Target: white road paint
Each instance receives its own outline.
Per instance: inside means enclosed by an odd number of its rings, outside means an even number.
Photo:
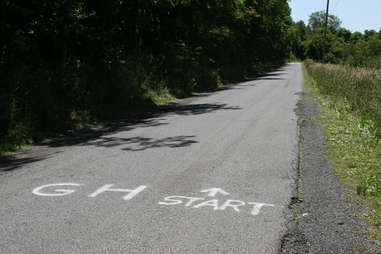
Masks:
[[[180,199],[188,199],[188,197],[184,196],[169,196],[164,198],[164,200],[167,202],[163,202],[161,201],[157,203],[161,205],[166,205],[168,206],[181,204],[184,202]]]
[[[218,210],[219,209],[218,205],[219,207],[218,201],[217,199],[213,199],[211,200],[205,201],[197,205],[193,206],[193,208],[198,208],[208,206],[213,207],[214,210]]]
[[[213,210],[220,210],[224,211],[228,208],[236,212],[240,212],[244,210],[248,211],[250,209],[250,214],[254,216],[259,215],[263,207],[276,207],[272,204],[256,202],[246,202],[239,200],[235,200],[229,199],[225,201],[221,201],[217,199],[208,199],[200,197],[176,196],[170,196],[164,197],[164,200],[157,203],[160,205],[171,206],[180,205],[197,209],[205,207],[213,208]],[[39,196],[45,196],[52,197],[65,196],[74,193],[75,189],[52,189],[52,187],[63,186],[81,186],[85,184],[73,183],[55,183],[40,186],[32,190],[32,193]],[[93,191],[88,197],[95,198],[102,193],[111,192],[117,192],[128,193],[123,196],[122,200],[130,200],[147,188],[147,185],[141,185],[134,189],[129,189],[113,188],[114,184],[107,184]],[[213,197],[219,193],[225,195],[229,195],[229,193],[219,188],[212,188],[210,189],[202,190],[201,193],[207,193],[207,196]],[[246,207],[249,206],[249,209]]]
[[[190,206],[192,204],[194,203],[192,202],[204,200],[204,198],[194,197],[188,197],[189,201],[189,202],[185,204],[186,207]]]
[[[138,187],[135,189],[116,189],[110,188],[114,186],[114,184],[107,184],[102,187],[96,190],[96,191],[89,195],[89,197],[95,197],[102,193],[107,192],[124,192],[129,193],[123,197],[123,200],[129,200],[133,198],[147,187],[144,185],[142,185]]]
[[[32,190],[32,193],[38,196],[45,196],[52,197],[65,196],[71,194],[75,192],[75,190],[71,189],[54,189],[49,192],[45,189],[52,187],[63,186],[81,186],[85,184],[73,183],[55,183],[53,184],[48,184],[40,186]],[[115,185],[113,184],[106,184],[89,195],[88,197],[95,197],[102,193],[107,192],[120,192],[129,193],[124,196],[123,195],[123,200],[130,200],[144,190],[147,186],[143,185],[140,186],[135,189],[123,189],[111,188]]]
[[[298,142],[297,117],[294,111],[302,89],[302,65],[292,64],[261,79],[237,84],[221,91],[180,101],[178,105],[170,105],[163,107],[143,121],[121,121],[119,129],[82,144],[45,150],[41,147],[32,147],[25,152],[33,156],[36,152],[57,153],[44,160],[22,165],[19,170],[10,171],[0,179],[0,254],[17,253],[124,253],[238,253],[263,254],[278,253],[282,235],[287,231],[287,206],[293,193],[295,170],[292,166],[296,156]],[[143,184],[148,187],[128,202],[122,199],[128,192],[104,192],[93,198],[87,196],[106,184],[115,184],[111,189],[134,189]],[[77,183],[85,186],[53,186],[40,189],[36,193],[53,194],[65,194],[54,189],[75,190],[69,195],[52,197],[36,195],[31,192],[36,187],[56,183]],[[218,194],[212,198],[199,191],[219,186],[231,195]],[[262,206],[259,215],[251,215],[254,205],[247,202],[275,203],[275,207]],[[174,195],[188,196],[188,198],[172,198],[181,201],[176,205],[159,205],[158,202],[176,203],[163,198]],[[218,211],[211,206],[192,207],[213,198],[218,200]],[[227,199],[241,201],[245,203],[231,201]]]
[[[252,208],[251,214],[254,215],[254,216],[259,214],[262,207],[263,208],[264,206],[273,207],[275,206],[272,204],[263,203],[253,202],[251,202],[247,203],[253,205],[253,210]]]
[[[33,189],[32,193],[39,196],[47,196],[51,197],[58,196],[63,196],[68,195],[75,192],[75,190],[63,189],[54,189],[53,192],[55,193],[49,192],[42,192],[42,190],[49,187],[64,186],[80,186],[83,184],[73,183],[57,183],[53,184],[49,184],[40,186],[34,189]]]
[[[227,200],[219,209],[221,210],[225,210],[228,207],[232,207],[235,211],[240,212],[240,209],[237,207],[244,206],[245,204],[245,202],[238,200],[229,200],[231,199]]]
[[[225,201],[221,201],[221,202],[217,199],[213,199],[207,200],[204,198],[199,197],[177,196],[168,196],[164,197],[164,201],[159,201],[158,204],[167,206],[184,205],[184,207],[199,208],[206,207],[210,207],[214,210],[225,210],[228,208],[236,212],[240,212],[244,210],[249,211],[251,215],[255,216],[259,215],[263,207],[275,207],[275,205],[271,204],[256,202],[246,202],[239,200],[233,200],[229,199]]]
[[[207,193],[207,196],[211,197],[215,197],[218,194],[227,195],[231,194],[227,192],[220,188],[208,188],[210,189],[206,189],[199,192],[203,193]]]
[[[204,200],[204,198],[195,197],[179,196],[169,196],[164,198],[164,201],[161,201],[157,203],[160,205],[165,205],[169,206],[174,205],[178,205],[184,203],[182,199],[188,200],[187,204],[186,202],[185,205],[187,207],[189,207],[193,202],[198,201]]]

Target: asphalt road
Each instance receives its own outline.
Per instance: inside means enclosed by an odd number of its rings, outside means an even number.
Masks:
[[[31,147],[15,155],[15,161],[2,166],[3,172],[0,176],[0,253],[50,253],[247,253],[264,254],[278,252],[289,216],[288,205],[294,189],[295,165],[297,157],[297,118],[294,111],[302,86],[302,65],[294,63],[258,79],[226,87],[219,91],[182,100],[178,104],[168,105],[140,120],[115,123],[106,129],[100,128],[73,138],[68,138],[45,145]]]

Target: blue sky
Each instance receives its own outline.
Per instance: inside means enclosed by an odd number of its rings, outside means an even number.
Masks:
[[[330,12],[340,18],[342,22],[342,26],[352,31],[358,31],[362,32],[367,29],[373,29],[377,31],[381,28],[381,0],[330,0]],[[322,10],[326,8],[326,0],[290,0],[290,6],[292,10],[292,16],[295,22],[296,21],[302,20],[308,23],[308,18],[311,13],[317,11]]]

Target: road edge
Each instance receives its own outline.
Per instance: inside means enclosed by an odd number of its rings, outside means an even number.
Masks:
[[[367,226],[355,216],[358,206],[345,200],[346,187],[340,182],[327,158],[324,138],[319,123],[314,119],[319,113],[319,107],[313,101],[309,93],[303,92],[298,102],[295,110],[298,120],[298,150],[295,185],[295,189],[289,205],[289,209],[292,217],[287,226],[287,231],[282,239],[279,253],[284,254],[319,253],[346,253],[377,254],[381,253],[371,239],[367,239],[364,235]]]

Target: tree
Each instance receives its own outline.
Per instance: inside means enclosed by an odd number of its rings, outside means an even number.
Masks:
[[[352,32],[346,28],[342,28],[340,19],[333,15],[329,15],[327,37],[324,36],[325,26],[325,13],[322,11],[311,14],[307,28],[305,30],[303,22],[293,23],[289,31],[290,41],[292,48],[292,53],[299,58],[310,58],[314,60],[335,63],[346,64],[354,66],[364,66],[368,67],[381,68],[381,30],[378,32],[374,30],[367,30],[363,33],[357,32]],[[325,52],[323,60],[323,50]]]
[[[309,20],[308,26],[308,30],[313,33],[320,29],[324,28],[325,26],[326,13],[323,11],[319,11],[311,14]],[[329,15],[328,18],[328,28],[330,32],[335,33],[340,27],[342,22],[341,21],[337,16],[333,15]]]
[[[338,37],[343,39],[344,41],[349,42],[351,39],[352,34],[350,30],[343,28],[339,28],[336,33]]]
[[[194,91],[214,88],[220,84],[242,79],[245,75],[262,72],[275,63],[282,63],[288,56],[290,49],[288,29],[292,22],[288,0],[108,0],[16,0],[12,1],[0,1],[0,27],[2,35],[0,41],[0,141],[12,133],[27,140],[49,130],[58,131],[62,128],[72,127],[82,119],[102,119],[115,117],[139,105],[153,104],[149,95],[154,91],[169,90],[173,95],[184,96]],[[23,128],[22,136],[19,130]]]
[[[303,21],[299,21],[290,26],[290,29],[289,34],[290,32],[291,51],[293,55],[294,56],[300,59],[305,59],[305,51],[303,43],[306,39],[307,32],[307,28],[304,22]]]

